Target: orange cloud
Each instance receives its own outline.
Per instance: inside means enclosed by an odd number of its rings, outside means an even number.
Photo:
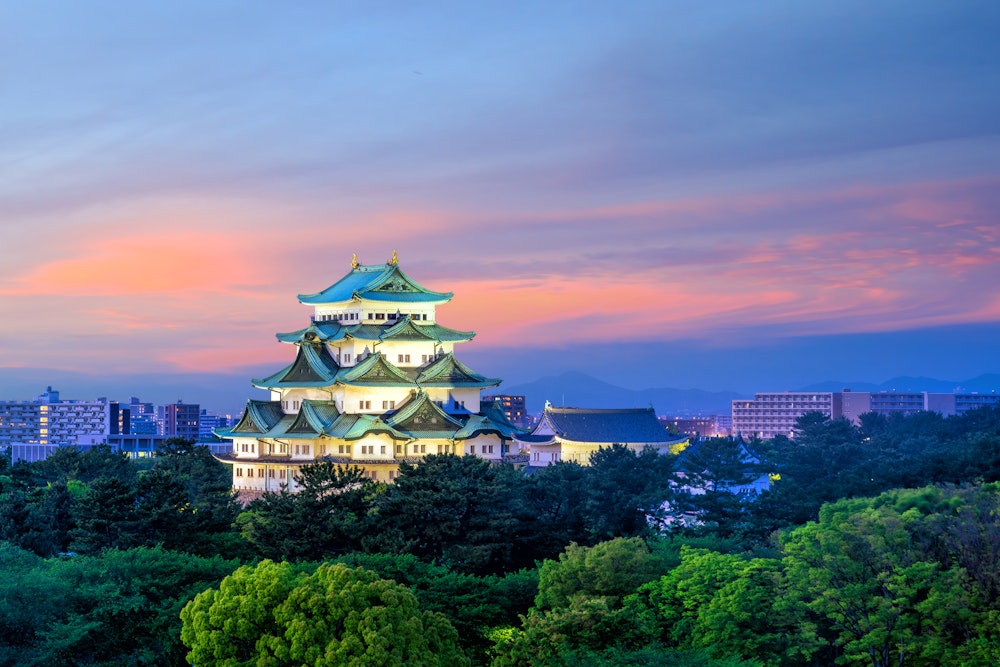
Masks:
[[[11,286],[4,290],[7,294],[111,295],[224,290],[247,292],[250,288],[265,284],[264,275],[250,262],[245,261],[238,249],[233,249],[233,236],[219,233],[179,230],[175,232],[137,235],[128,237],[106,239],[85,247],[74,257],[50,261],[13,280]]]

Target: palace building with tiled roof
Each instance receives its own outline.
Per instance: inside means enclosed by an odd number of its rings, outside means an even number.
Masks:
[[[589,466],[591,456],[602,448],[620,444],[638,453],[648,447],[662,454],[677,454],[689,444],[688,437],[673,437],[661,423],[652,408],[598,409],[567,407],[556,407],[546,404],[542,416],[530,433],[515,434],[517,445],[522,451],[530,451],[529,467],[542,467],[561,461],[570,461]]]
[[[296,347],[293,362],[267,377],[252,380],[252,385],[270,391],[270,401],[250,400],[237,425],[216,431],[219,436],[233,441],[232,452],[217,458],[233,467],[233,487],[246,497],[283,488],[296,491],[296,471],[302,465],[323,461],[359,466],[375,480],[393,481],[401,461],[418,462],[427,454],[471,454],[499,462],[508,451],[518,431],[497,404],[480,400],[482,389],[499,386],[500,379],[481,376],[456,358],[454,347],[473,338],[475,332],[454,330],[437,323],[436,307],[449,301],[453,295],[423,288],[399,268],[395,252],[388,264],[360,265],[355,256],[348,274],[323,291],[298,296],[300,302],[315,309],[308,327],[276,336],[279,341]]]

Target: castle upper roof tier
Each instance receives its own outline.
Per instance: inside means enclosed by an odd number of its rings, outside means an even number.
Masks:
[[[489,378],[477,373],[457,360],[452,353],[444,354],[418,367],[401,368],[389,362],[385,355],[377,351],[366,356],[354,366],[339,367],[323,345],[304,343],[298,346],[298,353],[294,362],[268,377],[251,380],[253,385],[260,388],[275,390],[286,388],[328,387],[334,385],[392,387],[450,387],[483,388],[497,386],[502,382],[499,378]]]
[[[299,343],[303,341],[317,341],[327,343],[333,343],[348,339],[378,342],[389,340],[400,341],[416,341],[425,340],[439,343],[444,342],[453,343],[469,341],[475,336],[475,332],[456,330],[436,324],[417,324],[407,315],[385,324],[344,324],[334,321],[315,322],[306,328],[291,332],[276,334],[279,341],[289,343]]]
[[[441,304],[451,300],[453,293],[436,292],[425,288],[404,273],[394,261],[384,264],[372,265],[353,264],[350,272],[331,286],[317,293],[298,295],[300,303],[312,305],[345,303],[357,299],[365,299],[374,301]]]

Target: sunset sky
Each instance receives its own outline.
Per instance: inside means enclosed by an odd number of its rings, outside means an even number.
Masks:
[[[697,2],[246,2],[37,2],[0,5],[0,367],[49,369],[33,382],[0,386],[0,399],[23,399],[60,382],[60,371],[102,377],[98,392],[142,393],[137,378],[202,372],[249,375],[276,370],[292,356],[273,334],[302,327],[311,312],[294,297],[325,288],[347,272],[354,251],[363,263],[382,263],[397,249],[403,270],[429,288],[456,293],[438,312],[441,323],[479,332],[458,354],[481,372],[521,383],[546,373],[577,370],[632,388],[655,386],[778,391],[821,380],[882,381],[899,374],[960,380],[1000,370],[1000,5],[991,1]],[[128,375],[132,384],[109,386],[109,378]]]

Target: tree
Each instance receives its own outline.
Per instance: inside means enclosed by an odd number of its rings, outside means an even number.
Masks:
[[[216,584],[236,567],[234,563],[217,558],[206,559],[154,549],[143,548],[126,551],[106,550],[101,555],[42,559],[8,545],[0,545],[0,660],[1,665],[37,666],[83,664],[99,666],[128,665],[143,667],[183,664],[185,650],[179,640],[181,607],[198,592]]]
[[[503,665],[558,664],[564,654],[600,652],[612,647],[624,650],[639,649],[656,639],[634,611],[623,606],[622,599],[643,584],[661,575],[665,569],[664,562],[652,554],[640,538],[618,538],[592,547],[569,545],[558,561],[547,560],[539,566],[539,582],[535,605],[522,620],[521,626],[496,635],[493,665]]]
[[[134,490],[130,484],[116,477],[101,477],[90,483],[84,496],[75,503],[74,510],[76,526],[72,533],[72,548],[85,553],[95,553],[104,548],[128,548],[142,542],[141,531],[137,511]]]
[[[310,573],[287,563],[277,564],[265,560],[256,567],[242,567],[224,580],[218,589],[210,589],[196,596],[181,612],[182,625],[181,640],[191,649],[187,658],[192,664],[234,667],[266,664],[275,667],[306,665],[317,667],[376,665],[468,665],[468,661],[457,647],[457,633],[442,615],[420,610],[415,596],[407,587],[382,579],[372,572],[339,564],[323,565]]]
[[[345,467],[327,461],[302,467],[296,479],[303,487],[297,494],[283,490],[277,493],[265,493],[261,498],[251,501],[238,519],[243,536],[262,557],[282,560],[319,560],[362,549],[362,537],[370,533],[375,500],[385,487],[374,482],[357,466]]]
[[[993,570],[1000,534],[996,512],[1000,507],[1000,497],[994,487],[976,491],[929,488],[892,491],[870,499],[846,499],[823,506],[817,521],[793,530],[781,539],[790,597],[798,601],[811,617],[802,629],[832,642],[845,662],[863,662],[878,667],[901,664],[914,665],[964,664],[964,655],[983,655],[984,640],[995,642],[998,604],[990,582],[997,580],[994,574],[977,583],[964,565],[972,565],[982,557],[993,557]],[[981,538],[992,533],[991,545],[963,555],[964,547],[970,545],[963,533],[982,545]],[[973,511],[971,500],[981,504]]]
[[[639,454],[622,445],[616,444],[593,453],[588,471],[587,498],[583,507],[591,545],[617,537],[644,536],[650,531],[648,518],[659,513],[659,508],[669,499],[671,492],[670,481],[674,457],[659,454],[648,447]]]
[[[515,549],[530,526],[530,518],[524,507],[520,490],[524,483],[524,475],[509,465],[497,465],[473,456],[433,455],[426,457],[418,466],[402,462],[396,482],[378,499],[376,532],[366,543],[366,548],[400,553],[412,553],[425,560],[435,560],[457,571],[480,574],[487,574],[519,568],[530,563],[531,554],[524,554]]]
[[[539,567],[539,588],[535,603],[538,609],[567,607],[573,597],[608,597],[612,604],[618,604],[624,596],[633,592],[641,585],[659,577],[666,570],[665,563],[651,552],[643,540],[636,538],[618,538],[590,547],[582,547],[571,543],[556,561],[546,560]]]

